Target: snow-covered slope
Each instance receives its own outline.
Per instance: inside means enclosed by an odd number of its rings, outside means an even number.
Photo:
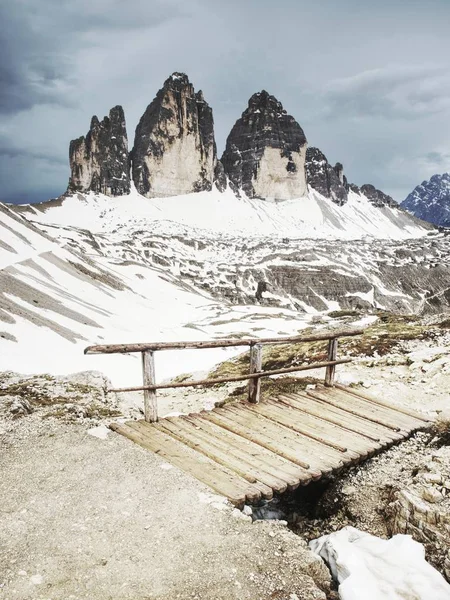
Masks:
[[[40,223],[85,228],[91,231],[110,233],[123,226],[128,228],[142,226],[147,230],[150,222],[153,231],[169,232],[196,231],[215,238],[218,234],[232,236],[259,237],[268,236],[303,238],[328,238],[359,239],[365,236],[386,239],[403,239],[423,236],[427,231],[427,225],[413,219],[399,208],[375,207],[364,197],[350,191],[348,202],[343,206],[338,206],[310,188],[308,196],[289,201],[277,202],[257,199],[239,198],[228,188],[226,192],[212,191],[159,199],[148,199],[138,194],[134,189],[130,195],[113,198],[92,193],[68,197],[60,205],[47,210],[45,204],[30,206],[29,218]]]
[[[441,175],[436,174],[428,181],[424,181],[413,190],[402,203],[403,208],[419,218],[439,226],[450,227],[450,173],[445,173]]]
[[[203,339],[233,335],[290,335],[304,328],[318,311],[355,307],[395,308],[403,311],[440,308],[446,301],[443,290],[448,279],[446,236],[429,232],[416,220],[396,208],[375,208],[362,197],[353,194],[342,208],[312,191],[307,199],[277,203],[236,198],[233,193],[201,193],[165,199],[147,199],[135,193],[115,199],[96,194],[78,195],[38,205],[0,208],[0,278],[0,336],[1,368],[21,371],[63,373],[84,369],[103,369],[118,385],[140,382],[140,356],[83,357],[82,349],[89,344],[161,340]],[[159,353],[156,364],[159,378],[204,369],[223,359],[232,351]],[[259,283],[268,289],[259,302],[254,297]]]

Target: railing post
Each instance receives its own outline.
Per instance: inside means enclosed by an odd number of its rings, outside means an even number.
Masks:
[[[150,350],[142,352],[142,360],[143,378],[144,386],[150,386],[155,384],[155,373],[154,352]],[[144,418],[146,422],[152,423],[158,421],[156,390],[144,390]]]
[[[250,374],[260,372],[262,369],[262,344],[258,344],[250,345]],[[258,376],[258,378],[253,378],[249,380],[248,389],[248,401],[251,403],[258,403],[260,399],[260,394],[261,380]]]
[[[327,361],[333,361],[337,360],[337,356],[338,338],[331,338],[328,343],[328,356]],[[324,384],[328,387],[334,387],[334,378],[336,365],[330,365],[326,367],[326,371]]]

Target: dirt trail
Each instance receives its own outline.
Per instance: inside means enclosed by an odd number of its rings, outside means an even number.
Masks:
[[[324,599],[325,595],[316,584],[327,590],[330,575],[322,563],[307,550],[304,542],[280,524],[255,523],[225,503],[201,484],[178,470],[169,466],[156,456],[112,432],[103,440],[89,435],[87,424],[70,424],[33,415],[2,425],[0,466],[0,597],[10,600],[78,599],[101,600],[224,599]]]

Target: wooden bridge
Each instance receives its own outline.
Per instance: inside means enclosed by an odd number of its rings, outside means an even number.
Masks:
[[[344,330],[306,336],[258,339],[92,346],[85,349],[86,354],[142,352],[144,386],[111,390],[118,392],[144,390],[144,420],[124,424],[112,423],[111,428],[195,477],[238,506],[258,503],[261,499],[270,500],[274,494],[292,490],[359,462],[404,439],[416,430],[428,427],[431,422],[426,416],[398,406],[394,406],[367,394],[334,383],[335,365],[351,362],[351,358],[337,360],[337,342],[340,337],[359,335],[362,330]],[[156,385],[153,352],[170,349],[226,347],[250,346],[250,373],[244,376]],[[235,402],[209,411],[158,420],[156,390],[212,384],[249,379],[248,402]],[[291,344],[328,339],[328,361],[268,371],[262,371],[262,344]],[[260,382],[262,377],[313,369],[326,368],[324,384],[310,390],[261,399]]]

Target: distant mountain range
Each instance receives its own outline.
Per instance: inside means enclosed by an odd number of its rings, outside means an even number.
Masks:
[[[424,181],[413,190],[401,204],[402,208],[408,211],[418,218],[425,220],[437,226],[450,227],[450,173],[433,175],[429,181]]]

